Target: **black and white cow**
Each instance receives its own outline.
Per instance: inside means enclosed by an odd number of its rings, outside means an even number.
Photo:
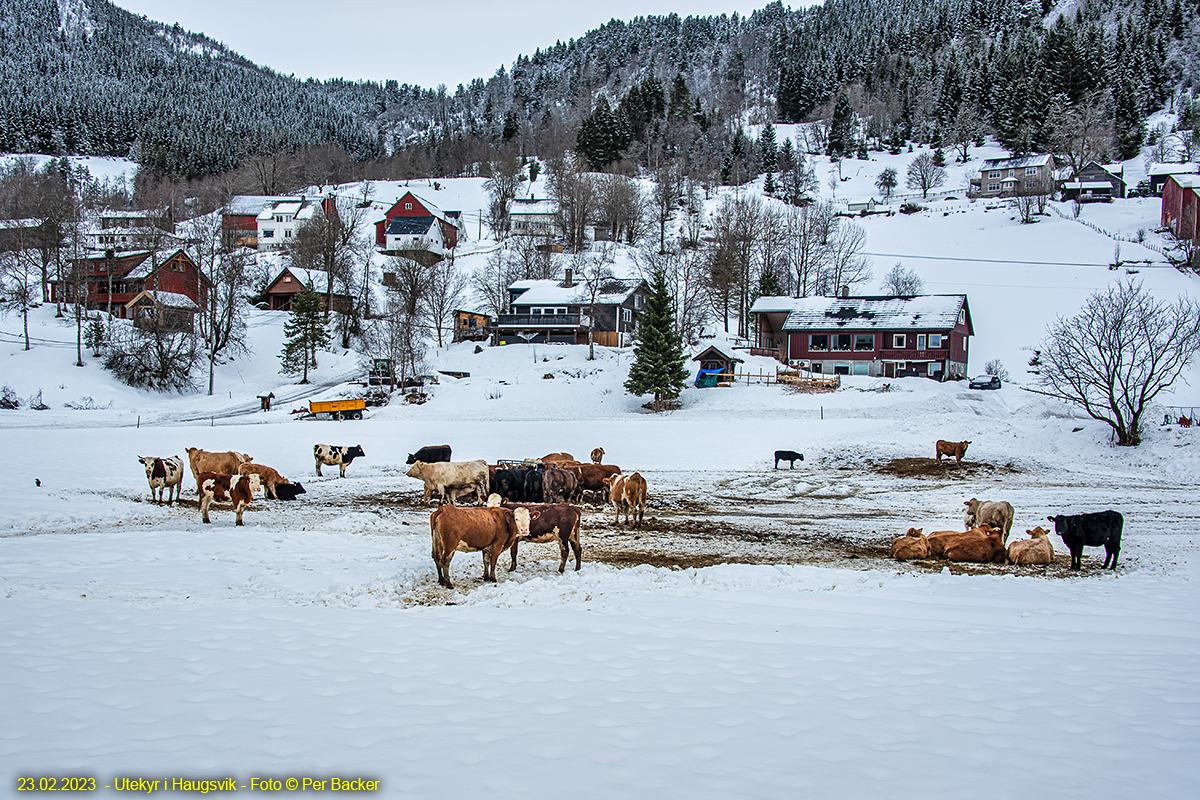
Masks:
[[[1121,513],[1111,510],[1085,514],[1048,516],[1048,520],[1055,524],[1055,532],[1061,537],[1071,553],[1071,569],[1080,570],[1084,546],[1106,546],[1106,556],[1103,567],[1115,569],[1120,549],[1123,526],[1123,518]]]
[[[334,446],[322,444],[318,444],[313,447],[316,466],[316,475],[322,476],[321,465],[339,466],[340,476],[344,478],[346,468],[356,457],[366,457],[360,445],[350,446]]]
[[[426,446],[421,448],[415,453],[408,455],[406,464],[412,465],[418,461],[426,463],[451,462],[451,448],[448,444],[439,446]]]
[[[173,505],[174,500],[179,498],[183,471],[183,461],[178,457],[170,457],[164,458],[139,456],[138,459],[144,466],[151,491],[152,498],[161,506],[163,498],[163,490],[166,489],[168,505]],[[157,497],[154,495],[157,489]]]

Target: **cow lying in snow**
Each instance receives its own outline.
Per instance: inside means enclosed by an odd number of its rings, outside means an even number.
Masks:
[[[339,466],[340,477],[345,478],[345,468],[357,457],[365,457],[365,453],[360,446],[334,446],[322,444],[318,444],[313,447],[316,466],[316,472],[317,476],[322,476],[321,465]]]
[[[430,519],[432,543],[432,556],[436,566],[440,585],[453,589],[450,577],[450,563],[455,551],[483,552],[484,570],[483,581],[496,582],[496,564],[502,551],[511,547],[519,536],[529,536],[532,513],[524,507],[513,509],[492,507],[482,508],[462,508],[454,506],[442,506],[432,512]]]
[[[936,445],[936,458],[939,463],[943,455],[956,457],[956,464],[961,464],[961,461],[964,456],[970,441],[953,442],[944,440],[937,440]]]
[[[253,501],[253,493],[260,488],[259,478],[257,474],[243,475],[221,475],[214,473],[204,472],[199,475],[200,499],[200,507],[203,523],[210,523],[208,512],[211,502],[231,502],[234,506],[237,527],[243,525],[242,516],[244,509]]]
[[[286,483],[278,484],[275,490],[277,498],[282,501],[288,501],[295,500],[298,495],[307,493],[302,484],[298,483]]]
[[[945,550],[948,545],[973,539],[984,539],[994,530],[986,524],[965,532],[953,530],[936,531],[926,536],[929,546],[929,553],[931,557],[945,557]]]
[[[647,497],[647,483],[639,473],[635,472],[628,475],[619,474],[604,479],[604,483],[609,487],[609,496],[614,508],[614,524],[619,523],[620,515],[623,509],[625,513],[625,524],[629,526],[631,514],[635,525],[640,526],[644,517],[644,513]]]
[[[1012,505],[1005,501],[982,501],[973,498],[963,503],[967,509],[964,519],[966,528],[970,529],[980,525],[989,525],[1001,531],[1006,542],[1012,527],[1015,511]]]
[[[1108,568],[1111,560],[1111,568],[1115,570],[1119,554],[1123,527],[1123,517],[1119,512],[1108,510],[1102,512],[1085,514],[1049,516],[1048,520],[1054,522],[1056,532],[1064,541],[1071,553],[1071,568],[1078,571],[1081,567],[1081,561],[1084,546],[1106,546],[1106,556],[1103,567]]]
[[[890,555],[893,559],[900,560],[924,559],[929,557],[930,552],[928,539],[922,535],[922,529],[910,528],[905,536],[896,538],[893,542],[890,549]]]
[[[581,567],[581,550],[579,535],[582,512],[580,508],[567,504],[530,505],[506,504],[499,494],[490,494],[487,503],[489,507],[524,508],[538,515],[531,517],[529,533],[527,537],[520,536],[513,542],[510,553],[512,557],[510,571],[516,571],[518,546],[520,542],[543,543],[558,542],[560,549],[560,559],[559,574],[564,573],[569,551],[574,553],[577,572]]]
[[[194,448],[187,448],[191,471],[197,482],[197,491],[199,496],[199,475],[204,472],[209,472],[225,475],[237,475],[239,465],[253,461],[252,457],[248,455],[234,451],[218,452],[209,452]]]
[[[423,503],[429,503],[433,490],[439,492],[440,500],[444,504],[448,493],[451,505],[456,505],[457,496],[474,489],[481,504],[485,501],[488,494],[489,472],[486,462],[481,460],[463,462],[450,462],[428,463],[416,461],[405,475],[424,481]]]
[[[451,462],[451,448],[448,444],[439,446],[429,446],[421,447],[416,453],[408,455],[406,462],[409,466],[417,461],[421,461],[426,463]]]
[[[1054,553],[1051,541],[1048,537],[1050,532],[1040,527],[1027,531],[1032,538],[1026,540],[1014,541],[1008,547],[1008,560],[1010,564],[1019,565],[1049,565],[1053,563]]]
[[[1005,563],[1007,553],[1001,532],[995,529],[991,529],[982,536],[973,535],[974,531],[966,532],[945,540],[943,556],[948,560],[959,562],[990,563]]]
[[[239,465],[237,473],[241,475],[257,474],[264,491],[264,496],[273,499],[278,499],[277,489],[280,485],[290,483],[274,469],[268,466],[251,462]]]
[[[156,499],[157,504],[162,505],[164,488],[166,491],[169,505],[173,505],[174,500],[178,499],[180,495],[183,471],[183,463],[181,459],[175,456],[164,458],[138,456],[138,460],[142,463],[145,469],[151,492],[152,499]],[[157,489],[157,498],[154,497]]]

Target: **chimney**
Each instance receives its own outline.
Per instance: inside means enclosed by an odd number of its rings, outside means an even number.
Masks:
[[[568,266],[565,270],[565,276],[564,285],[567,289],[573,287],[573,269]]]
[[[841,298],[848,298],[850,289],[848,285],[844,285],[841,289]]]

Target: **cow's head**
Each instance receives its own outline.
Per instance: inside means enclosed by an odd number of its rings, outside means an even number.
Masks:
[[[486,505],[488,507],[499,507],[504,503],[504,499],[497,493],[492,493],[487,496]]]
[[[426,463],[418,460],[413,463],[411,467],[405,474],[409,477],[418,478],[418,479],[422,478],[426,470]]]
[[[416,460],[416,455],[410,453],[407,457],[406,464],[412,465]]]
[[[253,461],[253,457],[247,454],[241,453],[234,451],[234,455],[240,463],[248,463]]]
[[[911,528],[907,531],[906,536],[911,537],[918,538],[922,537],[923,529]]]
[[[607,486],[611,487],[616,480],[620,476],[614,475],[602,479],[602,483]]]
[[[1067,525],[1067,517],[1064,515],[1059,515],[1055,516],[1048,516],[1047,519],[1055,525],[1055,532],[1061,535],[1066,531]]]
[[[974,498],[972,498],[969,500],[964,502],[964,506],[968,508],[971,513],[975,513],[978,509],[980,503],[981,502]]]
[[[365,453],[360,445],[356,445],[347,448],[346,451],[345,456],[350,458],[365,457]]]
[[[529,528],[531,519],[535,518],[527,508],[521,507],[517,507],[512,512],[516,524],[518,537],[528,537],[530,534]]]
[[[1031,538],[1035,539],[1039,538],[1043,538],[1049,535],[1049,531],[1039,526],[1034,529],[1027,531]]]

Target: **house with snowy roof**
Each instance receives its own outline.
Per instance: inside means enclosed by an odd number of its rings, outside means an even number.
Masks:
[[[1170,229],[1175,238],[1182,242],[1192,242],[1195,247],[1200,248],[1200,182],[1200,174],[1170,174],[1163,186],[1160,217],[1161,227]]]
[[[1160,195],[1168,178],[1172,175],[1184,175],[1200,173],[1200,165],[1194,162],[1181,162],[1179,163],[1157,163],[1151,164],[1147,171],[1147,176],[1149,181],[1151,193],[1155,195]]]
[[[324,213],[330,220],[338,214],[333,195],[318,199],[304,196],[274,198],[265,203],[256,217],[257,248],[260,252],[280,249],[293,239],[298,228],[319,213]]]
[[[587,344],[590,323],[594,342],[603,346],[618,347],[630,345],[650,293],[647,283],[639,278],[612,278],[601,285],[594,304],[587,286],[573,279],[572,271],[567,269],[564,280],[527,280],[515,282],[508,287],[510,313],[499,315],[493,327],[493,341],[497,344],[554,342],[572,344]]]
[[[328,274],[323,271],[288,266],[283,268],[269,284],[264,294],[270,309],[278,311],[291,311],[294,296],[305,289],[310,289],[318,294],[324,303],[328,295]],[[335,292],[332,295],[332,309],[339,313],[346,313],[351,308],[352,298],[347,294]]]
[[[113,316],[127,319],[131,309],[127,305],[145,291],[173,293],[184,296],[198,307],[204,306],[211,283],[182,249],[155,252],[149,251],[124,254],[98,254],[70,261],[71,271],[81,276],[79,284],[66,280],[51,280],[51,301],[67,303],[83,302],[89,310],[111,310]]]
[[[457,246],[459,239],[467,236],[460,211],[444,211],[432,203],[408,191],[387,210],[383,219],[376,222],[376,245],[385,253],[406,255],[422,262],[439,260],[449,254]],[[428,254],[428,259],[421,254]]]
[[[167,209],[133,209],[119,210],[107,209],[100,212],[96,227],[84,233],[88,249],[99,250],[130,251],[152,249],[163,249],[181,244],[181,240],[175,236],[175,226]]]
[[[974,197],[991,197],[1012,196],[1026,192],[1032,192],[1042,187],[1056,185],[1054,172],[1056,167],[1054,156],[1048,153],[1009,158],[989,159],[984,161],[978,174],[971,176],[969,194]]]
[[[943,380],[967,376],[969,338],[974,331],[966,295],[921,295],[909,297],[886,296],[789,298],[783,297],[759,298],[751,309],[758,323],[759,346],[768,349],[771,342],[777,342],[777,353],[790,365],[822,374],[850,374],[895,377],[920,375]]]
[[[1077,200],[1081,202],[1109,201],[1114,198],[1123,198],[1127,195],[1122,164],[1108,164],[1104,165],[1091,160],[1072,179],[1062,183],[1061,196],[1064,201]]]
[[[180,293],[158,290],[146,290],[141,292],[125,305],[125,315],[134,321],[135,327],[162,332],[192,332],[194,328],[194,318],[200,308],[189,296]]]
[[[255,195],[234,195],[221,210],[222,224],[223,230],[231,235],[235,243],[240,246],[257,248],[258,238],[258,217],[268,205],[286,199],[281,196]]]
[[[552,238],[558,238],[564,235],[560,220],[560,208],[557,201],[551,199],[517,198],[510,202],[508,210],[510,231],[514,234]]]

